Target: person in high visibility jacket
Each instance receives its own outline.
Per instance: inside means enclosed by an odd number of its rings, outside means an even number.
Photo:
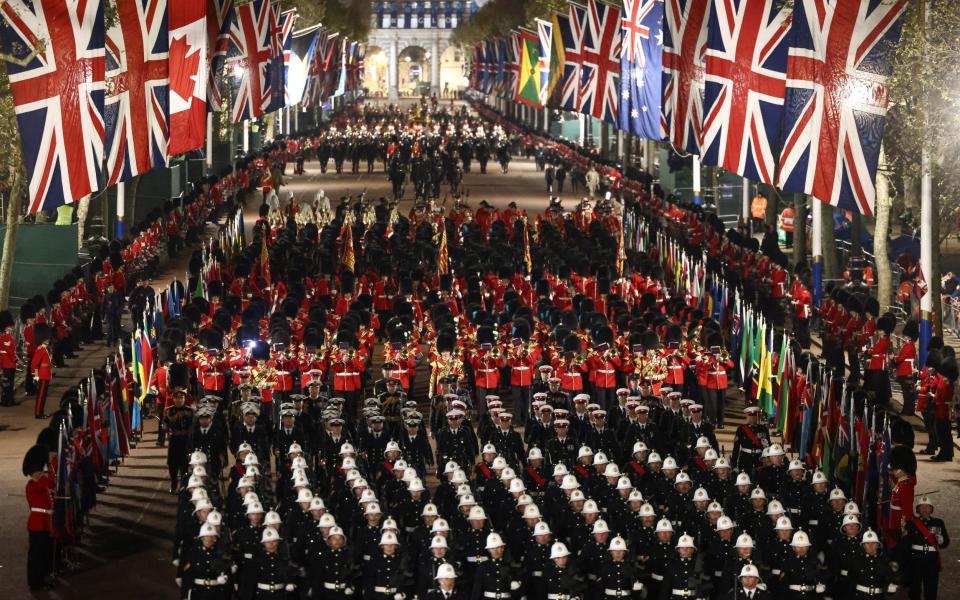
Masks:
[[[763,195],[759,194],[751,201],[751,216],[753,221],[754,229],[757,231],[761,231],[763,227],[766,215],[767,205],[767,200]]]
[[[781,212],[780,219],[781,228],[784,232],[786,245],[792,247],[793,240],[795,213],[793,206],[788,206]]]

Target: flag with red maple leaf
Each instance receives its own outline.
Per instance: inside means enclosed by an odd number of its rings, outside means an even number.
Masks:
[[[170,136],[168,154],[173,155],[202,147],[205,141],[207,80],[207,60],[206,4],[190,0],[169,0],[169,40],[170,116]]]

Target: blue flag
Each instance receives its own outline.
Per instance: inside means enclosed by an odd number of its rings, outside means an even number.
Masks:
[[[621,58],[619,128],[632,134],[649,139],[657,140],[662,139],[660,117],[662,93],[661,85],[663,40],[662,25],[664,10],[663,0],[624,0],[622,16],[623,40]]]

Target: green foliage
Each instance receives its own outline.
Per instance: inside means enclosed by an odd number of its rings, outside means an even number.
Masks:
[[[910,2],[905,19],[903,33],[895,54],[893,73],[889,80],[890,107],[884,137],[884,144],[892,180],[900,193],[910,180],[920,177],[920,159],[922,150],[925,146],[933,160],[932,178],[934,194],[939,203],[941,213],[952,214],[960,201],[960,98],[960,71],[957,67],[957,50],[960,46],[960,3],[950,0],[925,0],[928,16],[926,24],[922,16],[924,1]]]
[[[352,40],[359,41],[366,41],[371,27],[372,9],[372,3],[366,0],[282,0],[283,9],[296,8],[301,16],[297,25],[298,28],[310,26],[319,22],[328,30],[338,32]]]

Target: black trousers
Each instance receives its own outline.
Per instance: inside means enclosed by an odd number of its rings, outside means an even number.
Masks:
[[[29,543],[27,559],[27,574],[28,584],[31,590],[41,589],[44,585],[48,576],[52,573],[53,561],[53,540],[47,531],[38,532],[29,530]]]
[[[947,460],[952,460],[954,455],[954,450],[952,437],[951,422],[948,417],[945,419],[935,418],[934,422],[939,448],[938,456]]]
[[[10,406],[14,405],[14,388],[15,368],[2,369],[2,400],[0,403],[4,406]],[[30,378],[28,374],[26,378]]]
[[[939,447],[936,428],[934,419],[933,412],[924,410],[921,414],[923,421],[925,430],[928,435],[928,442],[925,450],[929,453],[933,453],[937,451]]]
[[[911,566],[908,580],[910,600],[937,600],[939,581],[939,569],[935,562],[931,565],[923,565]]]
[[[913,377],[908,377],[898,376],[897,381],[901,388],[903,397],[903,405],[902,414],[914,414],[916,406],[917,394],[915,385],[916,381]]]
[[[532,386],[511,386],[511,391],[513,403],[514,417],[514,422],[520,424],[525,424],[529,415],[530,405],[532,398]]]

